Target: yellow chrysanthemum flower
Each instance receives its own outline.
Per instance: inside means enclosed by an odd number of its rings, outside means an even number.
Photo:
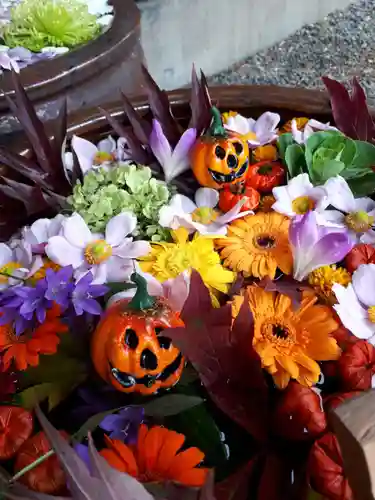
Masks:
[[[219,254],[215,251],[213,239],[196,233],[190,242],[188,231],[183,227],[171,232],[174,243],[162,242],[158,242],[152,243],[152,250],[147,256],[140,258],[140,266],[143,271],[152,274],[158,281],[163,282],[171,278],[177,277],[181,273],[186,270],[195,269],[200,275],[212,294],[216,292],[227,293],[229,286],[235,279],[235,273],[224,268],[221,263]]]
[[[309,121],[311,119],[304,117],[297,117],[293,119],[296,121],[298,131],[299,130],[303,130],[306,125]],[[292,130],[292,121],[294,120],[289,120],[291,121],[286,122],[282,128],[281,129],[280,133],[290,133]]]
[[[253,152],[253,157],[256,162],[265,161],[273,161],[277,160],[278,156],[278,154],[276,146],[272,144],[267,144],[269,145],[260,146],[256,148]]]
[[[333,284],[337,283],[345,287],[351,282],[351,274],[346,269],[338,267],[335,264],[330,266],[323,266],[315,270],[309,274],[308,279],[309,284],[313,287],[322,300],[332,305],[337,301],[332,289]]]

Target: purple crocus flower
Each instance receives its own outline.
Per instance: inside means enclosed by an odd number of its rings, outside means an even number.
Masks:
[[[138,433],[138,429],[144,418],[144,409],[141,407],[132,407],[130,406],[123,409],[116,414],[107,415],[100,424],[100,426],[104,431],[110,432],[109,436],[113,439],[118,439],[128,444],[135,444],[137,441]]]
[[[197,132],[195,128],[186,129],[173,151],[168,140],[163,132],[162,128],[158,120],[154,119],[153,122],[153,126],[149,141],[150,148],[160,164],[163,170],[166,182],[169,182],[190,168],[190,151],[197,137]]]
[[[45,292],[45,298],[49,300],[54,301],[64,310],[68,307],[69,303],[70,293],[74,290],[74,285],[72,282],[73,270],[73,266],[67,266],[55,271],[48,269],[46,271],[46,276],[47,288]]]
[[[315,212],[311,211],[300,217],[296,217],[292,222],[290,226],[289,235],[290,242],[292,247],[293,259],[294,278],[299,281],[304,280],[310,272],[322,266],[334,264],[342,260],[349,252],[353,248],[354,244],[347,231],[332,227],[324,227],[318,225]]]
[[[76,315],[79,316],[86,312],[95,315],[100,315],[102,311],[100,304],[95,299],[108,293],[109,289],[106,285],[92,285],[93,277],[92,273],[88,272],[77,282],[74,289],[71,294],[71,301]]]

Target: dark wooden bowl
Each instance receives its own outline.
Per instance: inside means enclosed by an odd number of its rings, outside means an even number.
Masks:
[[[139,93],[142,79],[141,70],[141,65],[144,60],[143,52],[140,43],[140,12],[133,0],[111,0],[114,10],[114,20],[108,30],[92,41],[52,60],[42,61],[26,68],[21,71],[21,80],[37,110],[40,117],[46,121],[56,117],[59,104],[62,98],[66,98],[69,113],[87,107],[91,107],[118,98],[120,87],[126,94]],[[18,122],[10,115],[8,105],[4,95],[13,96],[13,90],[11,76],[8,72],[4,72],[0,87],[3,91],[0,95],[0,134],[7,134],[19,129]]]

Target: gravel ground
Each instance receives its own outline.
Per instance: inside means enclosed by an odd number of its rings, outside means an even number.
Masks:
[[[270,48],[258,53],[226,71],[211,78],[212,83],[221,84],[247,83],[274,84],[290,86],[315,87],[322,87],[320,79],[321,75],[327,75],[343,81],[355,76],[359,77],[366,89],[371,102],[375,105],[375,47],[374,43],[375,23],[375,0],[360,0],[345,10],[332,13],[321,22],[314,24],[306,25],[291,36]]]

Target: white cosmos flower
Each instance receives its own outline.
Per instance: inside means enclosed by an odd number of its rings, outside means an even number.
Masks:
[[[76,270],[75,274],[78,279],[90,270],[94,278],[93,283],[100,284],[107,282],[120,282],[129,280],[134,268],[134,259],[148,254],[151,249],[150,244],[145,241],[134,241],[130,235],[135,229],[137,222],[136,217],[130,213],[123,212],[110,220],[106,225],[105,235],[92,233],[81,216],[77,212],[62,222],[61,234],[50,238],[46,247],[45,252],[50,259],[61,266],[71,265]]]
[[[256,120],[252,118],[247,118],[237,113],[224,113],[223,115],[224,127],[229,130],[236,132],[242,135],[245,140],[247,140],[250,145],[255,147],[260,146],[274,142],[278,138],[277,127],[280,121],[280,115],[276,113],[265,112]]]
[[[127,156],[125,150],[126,140],[120,137],[117,142],[110,136],[102,140],[96,145],[85,139],[75,135],[73,135],[71,142],[71,146],[77,157],[81,170],[84,175],[91,170],[101,168],[107,169],[114,161],[123,161],[127,159]],[[64,152],[64,163],[67,170],[71,171],[73,167],[73,154],[70,152]]]
[[[240,201],[230,210],[226,214],[220,215],[220,211],[215,210],[219,200],[219,194],[217,190],[209,188],[199,188],[195,194],[195,203],[187,197],[183,195],[177,194],[173,196],[169,204],[161,208],[159,214],[159,224],[163,227],[167,227],[174,230],[183,227],[193,232],[197,230],[200,234],[214,236],[224,236],[227,232],[227,225],[234,220],[253,213],[249,211],[240,212],[244,202]]]
[[[327,190],[323,187],[314,187],[312,183],[310,182],[308,174],[304,173],[297,176],[290,180],[287,185],[273,188],[272,193],[276,200],[272,207],[275,211],[291,217],[304,214],[309,211],[314,210],[314,211],[321,212],[326,209],[330,202]]]
[[[303,128],[303,129],[299,131],[296,119],[293,119],[291,125],[291,129],[294,140],[299,144],[305,144],[311,135],[318,131],[324,131],[329,130],[338,131],[338,129],[332,126],[328,123],[325,124],[313,119],[310,119]]]
[[[355,198],[345,179],[340,176],[336,176],[328,180],[324,186],[328,193],[330,205],[338,210],[327,210],[319,214],[319,223],[324,225],[347,229],[351,237],[358,242],[367,243],[375,243],[375,232],[372,228],[375,223],[375,201],[367,197]]]
[[[50,238],[59,234],[61,230],[62,224],[66,217],[61,214],[57,214],[54,218],[50,219],[45,218],[39,219],[33,223],[30,227],[24,227],[22,231],[23,240],[27,243],[31,245],[33,253],[44,253],[44,248]]]
[[[361,339],[365,339],[375,345],[375,264],[363,264],[353,273],[352,282],[346,288],[339,284],[334,284],[332,288],[339,303],[333,306],[340,318],[344,326],[350,330],[355,336]]]
[[[19,284],[22,282],[18,278],[26,279],[34,274],[43,264],[42,260],[40,256],[34,257],[33,258],[30,245],[22,241],[18,241],[11,247],[4,243],[0,243],[0,290],[1,290],[13,285]],[[6,275],[10,275],[9,279]]]

